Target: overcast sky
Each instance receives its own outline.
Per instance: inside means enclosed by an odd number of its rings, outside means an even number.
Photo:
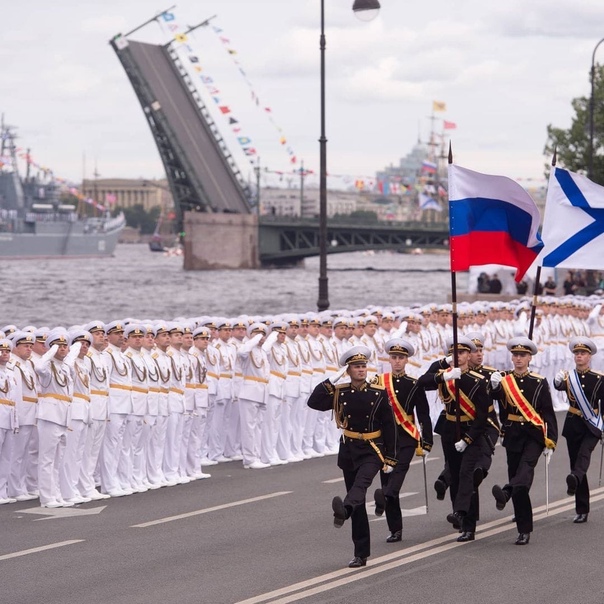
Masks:
[[[456,163],[475,170],[518,178],[541,178],[546,158],[542,155],[548,122],[566,129],[572,116],[571,99],[589,94],[589,72],[593,47],[604,34],[604,2],[600,0],[509,0],[499,3],[476,0],[383,0],[380,15],[371,23],[360,22],[351,11],[352,0],[325,0],[327,47],[327,110],[328,172],[367,177],[408,153],[419,137],[428,138],[433,99],[447,103],[447,112],[436,114],[438,132],[443,118],[458,125],[450,131]],[[131,29],[170,5],[140,0],[58,0],[3,2],[0,42],[0,109],[8,123],[18,126],[21,146],[31,148],[34,161],[52,168],[57,175],[77,181],[82,178],[85,153],[87,177],[91,176],[95,160],[101,177],[161,177],[164,171],[144,116],[123,69],[107,41],[114,35]],[[275,125],[281,128],[289,146],[306,167],[318,171],[319,103],[319,0],[182,0],[174,11],[180,24],[192,25],[212,15],[229,43],[221,42],[209,27],[197,32],[190,42],[198,51],[205,74],[211,76],[220,92],[221,103],[228,105],[261,157],[262,166],[275,171],[292,170]],[[245,175],[250,174],[250,162],[243,157],[224,117],[218,114],[217,122]],[[132,38],[157,43],[168,40],[169,31],[153,23]],[[262,107],[271,107],[274,125],[268,119],[268,114],[253,104],[249,88],[232,61],[234,56],[243,66]],[[604,44],[597,58],[604,63]],[[199,90],[212,103],[202,85]]]

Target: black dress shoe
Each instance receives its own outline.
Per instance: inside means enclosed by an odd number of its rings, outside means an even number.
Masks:
[[[348,566],[350,568],[358,568],[366,566],[367,559],[368,558],[355,556],[349,563]]]
[[[448,522],[452,524],[454,528],[459,528],[461,525],[463,518],[465,514],[464,514],[460,512],[453,512],[449,514],[448,514],[446,518]]]
[[[341,498],[337,496],[332,499],[332,508],[334,515],[334,526],[337,528],[341,528],[345,521],[349,516]]]
[[[375,511],[375,516],[382,516],[384,512],[385,508],[385,498],[382,490],[383,489],[379,488],[374,491]]]
[[[387,543],[400,542],[402,539],[402,531],[400,530],[398,531],[393,532],[387,537],[386,541]]]
[[[435,481],[434,486],[435,492],[436,490],[436,495],[438,500],[444,500],[447,488],[447,487],[446,483],[440,478]]]
[[[567,495],[572,496],[574,496],[576,492],[578,485],[578,480],[576,476],[571,473],[566,477],[567,489]]]
[[[519,533],[517,538],[515,542],[516,545],[525,545],[529,543],[530,539],[530,533]]]
[[[587,512],[583,514],[577,514],[573,520],[573,523],[583,523],[587,522],[588,516]]]
[[[474,488],[478,488],[480,486],[486,475],[486,473],[482,468],[478,467],[474,469],[473,474],[473,484]]]
[[[465,531],[457,538],[456,542],[465,542],[474,541],[475,539],[475,533],[472,531]]]
[[[499,510],[503,510],[506,504],[510,497],[509,493],[498,485],[494,485],[492,489],[492,493],[496,501],[496,508]]]

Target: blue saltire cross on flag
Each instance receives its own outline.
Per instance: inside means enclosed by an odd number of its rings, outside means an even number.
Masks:
[[[604,188],[581,175],[559,168],[553,168],[550,177],[547,195],[542,235],[544,247],[540,256],[541,265],[548,267],[558,267],[592,269],[604,269]]]

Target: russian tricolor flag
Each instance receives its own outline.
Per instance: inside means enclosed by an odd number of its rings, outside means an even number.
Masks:
[[[543,247],[543,243],[538,233],[540,222],[539,210],[530,195],[516,182],[506,177],[482,174],[451,164],[449,170],[450,253],[452,271],[467,271],[471,265],[498,264],[516,267],[515,281],[520,281]]]

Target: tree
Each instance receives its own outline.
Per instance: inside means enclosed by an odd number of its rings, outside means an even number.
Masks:
[[[156,223],[160,213],[160,209],[159,206],[154,207],[147,211],[144,208],[142,204],[136,204],[131,207],[122,209],[126,219],[126,224],[131,227],[139,229],[141,234],[152,234],[154,231]]]
[[[590,96],[572,99],[572,106],[575,112],[570,128],[566,130],[549,125],[547,127],[547,140],[544,151],[547,156],[551,158],[555,148],[557,152],[557,164],[574,172],[588,172],[590,164]],[[604,66],[596,65],[594,75],[594,132],[593,145],[594,151],[592,180],[604,186]],[[546,165],[546,175],[549,175],[549,165]]]

